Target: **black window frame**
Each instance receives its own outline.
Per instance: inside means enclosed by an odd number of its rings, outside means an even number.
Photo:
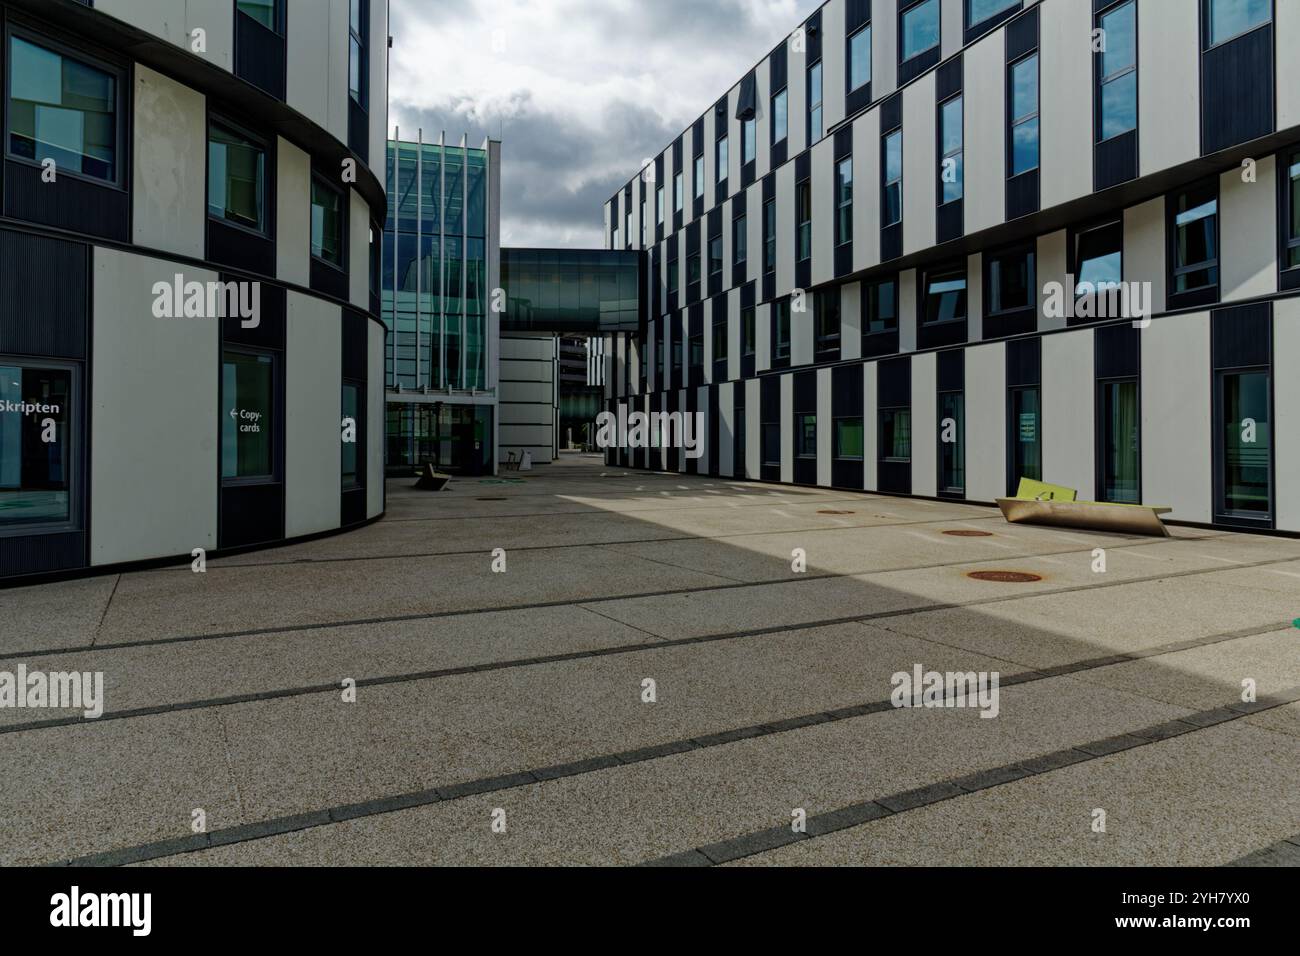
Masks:
[[[1289,172],[1293,166],[1300,170],[1300,142],[1279,152],[1276,163],[1279,194],[1278,201],[1278,215],[1279,237],[1278,260],[1280,276],[1279,289],[1284,291],[1300,288],[1300,224],[1297,224],[1295,235],[1291,235],[1291,213],[1294,203],[1300,200],[1300,174],[1294,182]],[[1296,251],[1296,265],[1287,265],[1292,251]]]
[[[811,260],[813,251],[813,232],[812,228],[813,216],[812,185],[811,176],[795,183],[796,227],[796,238],[795,261],[799,263]],[[806,238],[806,256],[805,253],[805,236]]]
[[[898,128],[881,134],[881,184],[880,215],[882,228],[889,228],[902,223],[904,219],[903,189],[906,175],[905,170],[906,156],[904,150],[905,145],[903,140],[902,129]],[[898,137],[900,158],[899,173],[897,180],[889,180],[888,164],[889,142],[894,137]],[[893,186],[898,189],[897,218],[890,220],[886,218],[889,191]]]
[[[1277,15],[1276,2],[1269,0],[1270,11],[1268,19],[1237,33],[1215,42],[1212,36],[1212,21],[1211,8],[1216,0],[1200,0],[1199,11],[1203,28],[1204,53],[1233,42],[1254,32],[1276,23]]]
[[[287,0],[272,0],[274,13],[275,26],[268,28],[278,36],[282,37],[286,36],[286,16]],[[241,0],[235,0],[235,14],[245,16],[264,28],[267,26],[259,20],[239,7]]]
[[[874,35],[872,22],[868,21],[846,36],[845,60],[846,93],[850,94],[871,87],[874,76]],[[855,87],[852,83],[853,61],[852,52],[854,39],[865,32],[871,34],[867,43],[868,57],[869,61],[866,81]]]
[[[771,94],[770,99],[770,106],[772,121],[769,125],[769,131],[770,145],[774,146],[789,139],[789,90],[787,85]],[[779,97],[785,97],[785,130],[778,137],[776,122],[777,111],[776,106]]]
[[[225,414],[226,397],[223,388],[223,370],[227,353],[271,358],[270,401],[276,429],[271,435],[270,448],[272,471],[268,474],[248,476],[226,477],[221,473],[224,454],[224,429],[218,428],[217,460],[219,483],[222,488],[231,488],[276,485],[284,482],[285,470],[284,453],[287,420],[282,402],[287,364],[282,350],[223,341],[218,351],[218,384],[219,418]]]
[[[852,154],[839,158],[835,163],[835,245],[841,247],[851,244],[853,240],[853,214],[855,174]],[[845,181],[841,170],[848,163],[847,199],[845,195]]]
[[[952,95],[939,102],[936,107],[937,151],[939,158],[939,166],[936,187],[937,204],[941,208],[952,203],[962,202],[964,198],[964,151],[965,147],[964,124],[965,113],[964,90],[959,90]],[[956,151],[949,153],[944,150],[946,126],[945,121],[945,111],[952,103],[960,101],[961,117],[961,138],[960,145]],[[949,184],[944,181],[945,162],[951,157],[957,157],[959,195],[951,199],[945,197],[945,187]]]
[[[989,251],[982,258],[984,278],[984,314],[988,317],[1001,317],[1021,314],[1027,311],[1036,311],[1038,306],[1037,285],[1038,268],[1036,243],[1031,241]],[[993,308],[994,296],[994,288],[993,263],[1007,259],[1025,259],[1029,264],[1029,281],[1027,287],[1028,301],[1024,304],[1011,307]]]
[[[918,328],[949,326],[967,322],[969,318],[969,298],[970,288],[968,264],[964,258],[959,262],[950,262],[937,264],[918,273],[920,284],[917,297],[920,310]],[[961,316],[948,319],[930,319],[931,292],[930,288],[931,282],[942,281],[948,276],[955,277],[959,275],[964,285],[963,295],[965,302],[965,307]]]
[[[896,273],[886,277],[863,282],[861,286],[863,309],[863,324],[862,332],[864,336],[899,334],[899,277]],[[891,286],[893,290],[893,312],[892,323],[887,327],[873,330],[870,325],[873,321],[874,305],[878,300],[878,290],[885,286]]]
[[[724,132],[715,142],[715,186],[726,182],[728,178],[728,173],[730,149],[729,134]],[[727,156],[723,157],[722,153],[725,148]]]
[[[777,220],[775,199],[768,199],[763,206],[763,226],[764,248],[763,275],[775,274],[777,264],[776,243],[776,232]]]
[[[747,212],[732,220],[733,240],[733,265],[739,265],[747,263],[748,257]]]
[[[318,172],[313,172],[309,180],[308,225],[309,260],[349,275],[350,250],[349,245],[349,227],[350,205],[348,191],[331,183],[327,177]],[[312,201],[309,188],[317,182],[338,196],[340,203],[340,250],[341,262],[337,264],[317,255],[311,247],[311,219]]]
[[[1006,138],[1005,142],[1006,164],[1005,175],[1008,181],[1042,169],[1042,62],[1039,49],[1036,47],[1006,65],[1005,82],[1006,86],[1005,119]],[[1035,106],[1032,111],[1017,117],[1014,113],[1015,106],[1014,79],[1017,68],[1031,59],[1035,61],[1036,72],[1035,93]],[[1036,123],[1037,132],[1035,142],[1036,159],[1033,165],[1019,171],[1015,170],[1015,132],[1018,127],[1032,122]]]
[[[806,115],[807,131],[806,141],[809,148],[825,136],[826,132],[825,121],[825,76],[824,61],[820,58],[808,65],[806,72],[805,79],[807,93]],[[812,99],[814,86],[812,78],[814,69],[819,72],[820,79],[818,84],[821,91],[821,99],[816,101]],[[818,116],[818,121],[821,128],[818,135],[814,137],[813,116],[815,112]]]
[[[831,437],[832,443],[832,459],[839,461],[864,462],[866,458],[866,451],[865,440],[866,436],[864,415],[860,414],[833,416]],[[840,430],[839,426],[841,422],[857,422],[862,431],[862,453],[856,456],[843,454],[840,444]]]
[[[41,158],[32,159],[15,154],[12,150],[12,44],[15,37],[63,57],[71,58],[100,71],[112,74],[114,79],[115,109],[114,179],[110,181],[62,167],[57,168],[57,175],[125,194],[130,194],[133,175],[133,159],[130,114],[134,96],[127,96],[128,88],[133,91],[133,70],[129,65],[109,59],[85,48],[9,20],[5,22],[3,54],[0,58],[3,69],[4,99],[1,105],[3,114],[3,160],[40,170],[44,169]]]
[[[790,366],[792,354],[793,324],[791,299],[787,296],[773,301],[771,305],[771,347],[770,366],[774,368]],[[784,315],[785,335],[783,344],[781,335],[783,314]],[[784,343],[784,351],[781,350]]]
[[[1012,17],[1023,8],[1023,0],[1009,0],[1003,8],[978,21],[971,21],[971,4],[974,0],[962,0],[964,30],[968,33],[980,34],[986,32],[1002,22]],[[971,42],[968,37],[966,42]]]
[[[357,390],[357,409],[355,422],[356,438],[357,471],[355,481],[348,483],[343,467],[342,455],[340,459],[340,474],[341,488],[344,492],[361,490],[366,487],[365,435],[367,392],[367,383],[363,380],[344,376],[340,388],[340,401],[345,390],[350,387]]]
[[[917,0],[909,4],[904,0],[899,5],[897,16],[897,49],[898,63],[900,67],[937,50],[942,51],[943,15],[942,0]],[[904,27],[904,22],[907,16],[922,7],[931,2],[935,3],[939,9],[938,22],[939,28],[935,43],[931,46],[916,51],[909,55],[904,56],[903,38],[905,34]]]
[[[1138,75],[1139,43],[1138,0],[1111,0],[1106,7],[1094,13],[1094,30],[1103,29],[1103,21],[1127,5],[1133,4],[1133,61],[1131,65],[1111,75],[1103,74],[1105,53],[1098,51],[1093,54],[1094,66],[1094,145],[1108,143],[1120,137],[1137,130],[1140,113],[1140,82],[1136,79]],[[1134,75],[1134,125],[1130,128],[1108,136],[1103,136],[1104,128],[1103,108],[1105,87],[1131,74]]]
[[[370,0],[349,0],[348,19],[349,47],[349,98],[364,110],[369,110],[371,92],[369,75],[370,59],[369,40],[371,15]],[[352,45],[354,39],[360,52],[359,79],[361,89],[354,94],[350,84]],[[351,17],[351,3],[359,4],[360,36],[352,30]]]
[[[706,183],[706,169],[705,154],[701,152],[693,158],[693,199],[702,199],[705,193]]]
[[[230,120],[225,113],[210,109],[206,117],[206,141],[208,153],[205,157],[205,219],[259,238],[276,239],[274,203],[276,193],[274,180],[277,155],[269,138],[255,132],[242,124]],[[211,174],[210,153],[212,142],[212,129],[214,125],[224,127],[230,132],[242,137],[261,148],[263,159],[263,176],[260,187],[264,218],[263,227],[259,229],[213,214],[211,210]]]
[[[794,415],[794,458],[814,461],[817,457],[818,431],[817,412],[801,412]],[[808,450],[809,429],[811,429],[811,450]]]
[[[85,529],[85,507],[90,476],[85,472],[88,461],[86,448],[90,422],[81,420],[86,413],[84,393],[84,363],[72,360],[5,353],[0,353],[0,366],[10,366],[25,370],[44,370],[68,373],[70,383],[65,433],[56,437],[66,449],[65,470],[68,477],[68,516],[67,520],[6,524],[0,521],[0,540],[66,532],[79,532]]]
[[[1095,497],[1098,502],[1122,504],[1141,503],[1143,496],[1143,454],[1142,383],[1140,374],[1120,374],[1097,377],[1095,383],[1094,409],[1095,429]],[[1107,454],[1109,419],[1105,412],[1105,394],[1107,389],[1113,386],[1131,384],[1135,387],[1137,411],[1135,422],[1137,447],[1136,456],[1137,476],[1136,502],[1114,501],[1107,488]]]
[[[818,354],[830,351],[838,351],[841,347],[843,322],[841,286],[831,286],[815,291],[814,296],[814,347]],[[832,331],[828,322],[829,316],[834,316],[834,325]]]
[[[721,276],[725,266],[725,261],[723,235],[721,231],[709,238],[708,246],[709,256],[709,277]],[[713,254],[715,242],[717,246],[718,252],[716,259]],[[716,261],[716,268],[713,267]]]
[[[742,306],[740,313],[740,353],[742,358],[754,356],[757,348],[756,339],[756,314],[757,310],[755,306]]]
[[[1208,304],[1219,301],[1222,278],[1222,212],[1220,182],[1217,176],[1211,176],[1169,193],[1166,198],[1167,274],[1166,308],[1171,311],[1181,308]],[[1178,262],[1178,202],[1181,197],[1195,193],[1202,190],[1213,194],[1215,258],[1180,266]],[[1202,285],[1181,292],[1177,291],[1177,280],[1180,275],[1212,269],[1216,280],[1211,284]]]

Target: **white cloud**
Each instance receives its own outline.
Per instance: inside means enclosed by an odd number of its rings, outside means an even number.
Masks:
[[[634,175],[643,159],[663,149],[815,8],[816,0],[415,0],[392,0],[393,47],[390,63],[390,125],[400,126],[404,140],[422,126],[426,140],[435,140],[444,129],[450,142],[467,133],[475,146],[487,135],[503,139],[503,245],[600,246],[603,203]]]

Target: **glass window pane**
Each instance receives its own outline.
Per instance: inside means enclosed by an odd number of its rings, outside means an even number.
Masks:
[[[1101,138],[1105,140],[1137,128],[1137,122],[1137,72],[1131,72],[1102,85],[1101,120]]]
[[[358,446],[361,440],[361,410],[359,386],[352,384],[344,384],[342,391],[342,410],[344,419],[349,419],[355,424],[357,441],[342,443],[342,479],[345,487],[354,487],[359,483],[358,462]]]
[[[1267,516],[1271,509],[1270,486],[1271,458],[1270,400],[1269,375],[1261,371],[1226,375],[1222,377],[1224,443],[1223,506],[1228,513],[1255,516]]]
[[[926,324],[963,320],[966,316],[967,298],[967,283],[965,274],[961,272],[949,272],[930,277],[927,284],[926,309]]]
[[[1104,32],[1106,49],[1102,54],[1102,79],[1107,78],[1136,65],[1135,18],[1135,4],[1131,2],[1101,17],[1100,24]]]
[[[341,196],[334,190],[317,180],[313,180],[312,187],[311,231],[312,254],[316,257],[341,267],[343,263]]]
[[[773,104],[773,143],[779,142],[786,138],[788,131],[788,92],[783,90],[774,97]]]
[[[905,463],[911,461],[911,409],[883,409],[880,413],[880,427],[879,432],[881,457],[884,461]]]
[[[817,429],[816,416],[812,414],[802,414],[797,417],[795,433],[796,445],[796,454],[802,458],[815,458],[817,454]]]
[[[964,429],[964,394],[960,392],[946,392],[940,394],[938,428],[940,464],[940,491],[949,494],[963,494],[965,490],[964,468],[965,464]]]
[[[1123,226],[1119,221],[1110,225],[1087,231],[1079,236],[1077,250],[1077,281],[1076,294],[1084,294],[1080,291],[1086,282],[1093,290],[1121,282],[1123,277],[1122,250]]]
[[[238,0],[237,9],[246,14],[270,30],[278,30],[278,23],[276,15],[276,0]]]
[[[903,35],[901,60],[905,61],[938,45],[940,41],[940,0],[925,0],[927,1],[907,11],[902,17],[902,31]]]
[[[747,163],[754,161],[756,153],[756,122],[753,118],[743,121],[742,126],[743,139],[742,150],[742,162]]]
[[[864,426],[862,418],[847,418],[835,420],[835,444],[834,454],[837,459],[862,460],[864,456]]]
[[[1300,152],[1292,155],[1289,172],[1290,213],[1288,238],[1293,239],[1300,239]]]
[[[1035,118],[1021,123],[1013,128],[1013,155],[1012,176],[1037,168],[1039,164],[1039,120]]]
[[[963,99],[960,95],[944,103],[942,107],[942,144],[943,154],[947,156],[959,151],[963,148]]]
[[[1020,5],[1021,0],[967,0],[967,23],[971,26],[976,25],[1004,10]]]
[[[1134,504],[1140,501],[1140,476],[1139,467],[1140,445],[1138,386],[1136,381],[1102,382],[1102,493],[1104,501]]]
[[[10,51],[9,149],[17,156],[38,162],[53,158],[59,168],[106,181],[116,181],[117,122],[116,113],[117,82],[114,75],[13,36]]]
[[[209,215],[262,232],[266,226],[264,203],[265,151],[260,145],[219,124],[211,124],[209,133],[208,203]]]
[[[272,432],[274,425],[274,361],[273,356],[227,351],[223,354],[222,391],[222,477],[226,479],[269,478],[274,475]]]
[[[1034,304],[1036,298],[1035,257],[1033,253],[999,256],[990,259],[990,311],[996,313],[1027,308]]]
[[[1211,45],[1220,43],[1268,22],[1271,18],[1271,0],[1210,0],[1210,41]]]
[[[850,90],[855,91],[871,81],[872,61],[871,57],[872,27],[868,25],[853,35],[849,42],[850,62]]]
[[[716,181],[721,182],[728,178],[729,156],[729,150],[728,137],[723,136],[717,143]]]
[[[1012,68],[1012,120],[1019,120],[1032,115],[1038,111],[1038,57],[1034,55],[1022,60]]]
[[[891,280],[868,286],[867,293],[868,314],[867,319],[867,332],[874,333],[891,331],[897,328],[896,293],[895,281]]]
[[[819,61],[811,66],[809,70],[809,102],[815,106],[822,104],[823,100],[823,70],[822,63]]]
[[[886,139],[886,152],[885,179],[888,184],[902,179],[902,138],[901,133],[895,132],[889,134]]]
[[[694,164],[693,185],[694,198],[700,198],[704,195],[705,163],[703,153],[695,158]]]
[[[1014,487],[1023,478],[1042,480],[1041,467],[1041,424],[1039,414],[1039,393],[1037,388],[1021,388],[1012,391],[1011,412],[1012,416],[1013,468],[1012,482]]]
[[[72,442],[71,430],[72,371],[0,364],[0,527],[68,522],[71,518]]]

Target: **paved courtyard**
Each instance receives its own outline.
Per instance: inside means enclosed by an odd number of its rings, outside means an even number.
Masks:
[[[1300,860],[1300,602],[1300,541],[1179,528],[1168,541],[1007,525],[993,508],[609,469],[590,458],[567,460],[528,476],[459,481],[439,495],[390,481],[387,519],[353,534],[207,564],[0,591],[0,672],[103,672],[106,706],[98,721],[71,711],[0,709],[0,863],[283,864],[1154,864],[1295,863]],[[995,707],[894,707],[894,674],[922,671],[1000,674]],[[981,570],[1036,576],[1031,581],[973,580]]]

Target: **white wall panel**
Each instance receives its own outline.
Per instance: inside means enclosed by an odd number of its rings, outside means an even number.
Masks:
[[[935,352],[914,355],[911,365],[912,471],[912,493],[920,496],[933,497],[937,496],[937,360]]]
[[[719,474],[725,477],[733,477],[735,470],[735,448],[736,420],[734,396],[735,383],[722,383],[718,388],[718,403],[719,425],[718,429],[719,445],[717,449]]]
[[[172,283],[175,273],[183,273],[185,281],[214,282],[219,277],[212,271],[184,268],[175,263],[99,247],[93,250],[93,367],[102,371],[92,381],[91,484],[93,491],[90,502],[91,562],[92,566],[188,554],[195,548],[215,549],[217,541],[219,387],[219,331],[214,319],[154,318],[154,282]]]
[[[899,348],[900,352],[914,352],[917,345],[917,291],[918,271],[911,268],[900,273],[898,279],[898,308]]]
[[[965,387],[966,421],[967,497],[973,500],[989,502],[1006,495],[1007,487],[1006,465],[1006,384],[1005,347],[1003,342],[971,347],[966,350]]]
[[[758,379],[751,378],[744,382],[745,392],[746,438],[745,448],[747,473],[740,477],[756,479],[761,475],[761,439],[762,435],[761,418],[761,405],[760,384]]]
[[[776,296],[783,296],[790,293],[794,286],[795,240],[795,162],[789,162],[776,171],[776,213],[777,225],[776,248],[777,259],[776,278]]]
[[[881,180],[879,111],[874,109],[855,120],[852,127],[855,186],[853,260],[853,269],[859,271],[874,266],[880,262],[880,218],[879,189]]]
[[[977,42],[964,53],[964,75],[965,195],[964,204],[965,230],[968,235],[1003,222],[1005,217],[1005,186],[1006,170],[1005,147],[1005,28],[1000,28]]]
[[[834,426],[832,400],[832,370],[828,368],[817,369],[817,484],[829,488],[833,482],[832,466]]]
[[[1041,206],[1045,209],[1091,193],[1093,182],[1093,126],[1091,121],[1093,105],[1091,33],[1093,21],[1092,4],[1075,0],[1051,0],[1040,6],[1041,91],[1040,96],[1041,133]]]
[[[1038,237],[1036,264],[1038,292],[1038,329],[1045,330],[1065,328],[1068,320],[1065,316],[1048,316],[1044,306],[1047,297],[1044,290],[1048,283],[1059,283],[1066,299],[1073,299],[1074,287],[1067,279],[1067,230],[1059,231]]]
[[[331,85],[336,82],[342,84],[346,96],[347,74],[346,58],[340,65],[331,48],[331,22],[326,5],[329,0],[287,0],[287,16],[290,27],[287,31],[286,44],[287,79],[287,104],[321,127],[329,129]],[[345,126],[343,141],[347,141]]]
[[[873,0],[872,6],[873,98],[879,100],[896,89],[897,71],[897,0]]]
[[[1278,291],[1277,260],[1277,204],[1276,161],[1273,155],[1257,159],[1254,183],[1243,182],[1243,168],[1235,167],[1222,174],[1220,180],[1221,296],[1225,302],[1272,294]]]
[[[341,446],[342,316],[340,306],[292,291],[287,294],[286,350],[285,489],[286,536],[291,538],[339,528],[341,521]]]
[[[1166,309],[1166,284],[1165,199],[1161,197],[1124,210],[1124,279],[1128,282],[1150,282],[1150,312],[1157,315]]]
[[[1141,351],[1142,365],[1141,392],[1142,496],[1145,504],[1173,507],[1169,520],[1207,522],[1211,519],[1212,471],[1210,320],[1207,312],[1159,319],[1142,332]]]
[[[234,0],[96,0],[95,9],[163,39],[227,71],[233,70]],[[203,49],[196,49],[195,30],[203,30]]]
[[[1199,106],[1200,62],[1199,17],[1189,10],[1187,0],[1141,0],[1138,5],[1138,61],[1139,171],[1142,176],[1200,157],[1200,110]]]
[[[849,283],[841,286],[841,349],[840,356],[841,360],[858,359],[861,355],[861,283]]]
[[[1089,500],[1095,497],[1096,474],[1095,461],[1095,332],[1092,328],[1044,336],[1042,340],[1042,413],[1043,433],[1051,439],[1043,444],[1043,477],[1045,481],[1078,489],[1080,499]]]
[[[283,138],[278,138],[277,144],[276,225],[276,255],[277,277],[284,281],[307,287],[310,282],[310,199],[311,168],[309,155]]]
[[[200,259],[204,257],[206,241],[206,207],[207,131],[204,95],[142,65],[136,64],[134,88],[134,144],[135,184],[131,192],[133,240],[138,245]]]
[[[908,254],[932,247],[936,241],[936,216],[937,124],[935,72],[931,71],[910,84],[903,92],[904,217],[903,221],[904,253]]]
[[[828,130],[845,118],[846,62],[846,24],[845,0],[829,0],[822,6],[823,130]]]
[[[1300,299],[1290,298],[1275,302],[1274,337],[1275,373],[1273,377],[1275,416],[1272,432],[1276,445],[1275,455],[1276,493],[1278,516],[1277,526],[1281,530],[1300,532],[1300,376],[1286,373],[1293,356],[1300,356]]]
[[[836,174],[834,159],[834,137],[826,137],[813,148],[811,156],[812,196],[812,284],[819,285],[835,279],[835,244],[834,233],[836,214],[834,198]]]
[[[349,189],[347,193],[350,205],[348,263],[350,278],[350,300],[353,306],[368,311],[369,306],[370,236],[369,206],[355,189]]]

